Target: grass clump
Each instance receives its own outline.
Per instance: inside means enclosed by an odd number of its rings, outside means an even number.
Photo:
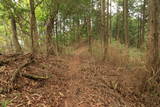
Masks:
[[[12,102],[8,100],[4,100],[6,101],[1,101],[0,103],[1,107],[6,107]]]

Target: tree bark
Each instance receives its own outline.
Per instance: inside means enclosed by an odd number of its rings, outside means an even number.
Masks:
[[[46,34],[47,32],[46,39],[46,43],[47,55],[55,55],[56,54],[55,52],[54,45],[56,45],[52,43],[54,42],[52,39],[52,33],[53,35],[52,30],[54,27],[54,18],[52,17],[51,16],[48,20],[46,27]]]
[[[105,4],[106,6],[106,1],[105,0],[101,0],[101,34],[103,35],[104,47],[103,45],[104,49],[103,59],[105,62],[108,52],[108,44],[109,34],[108,30],[109,26],[109,0],[107,0],[107,21],[106,18],[106,13],[105,12],[106,8]]]
[[[159,8],[160,1],[158,0],[150,0],[149,3],[150,4],[149,7],[150,11],[149,9],[149,27],[148,42],[148,47],[147,64],[148,70],[154,72],[154,73],[159,71],[160,73],[159,69],[160,71],[160,64],[159,66],[160,61],[159,54],[160,51],[158,47],[159,37],[160,34],[159,33],[160,23],[157,21],[159,21],[160,13],[159,14],[160,10],[160,6]]]
[[[77,23],[77,42],[81,42],[80,41],[81,36],[80,38],[81,29],[80,24],[80,20],[78,18]]]
[[[57,51],[58,53],[60,49],[59,45],[59,41],[58,30],[58,18],[59,20],[58,15],[55,21],[55,28],[56,40],[56,45]]]
[[[87,22],[87,27],[88,37],[89,51],[91,54],[92,56],[92,32],[91,19],[92,18],[88,17]]]
[[[116,35],[115,36],[116,40],[119,40],[120,38],[120,20],[118,19],[120,19],[119,6],[117,4],[117,13],[116,26]]]
[[[141,23],[141,19],[139,14],[138,16],[138,20],[137,18],[138,23],[137,27],[138,29],[138,33],[137,44],[137,48],[140,48],[141,44],[141,35],[142,37],[141,32],[141,27],[142,29]]]
[[[12,15],[11,16],[11,24],[13,36],[12,39],[13,39],[13,43],[15,47],[16,53],[22,53],[22,50],[18,40],[17,33],[17,29],[15,17]]]
[[[128,48],[129,44],[129,36],[128,29],[129,31],[128,26],[128,0],[124,0],[124,24],[125,38],[125,44]]]
[[[145,30],[146,16],[146,0],[143,1],[142,14],[142,22],[141,35],[141,45],[140,43],[141,46],[139,47],[142,47],[144,43],[145,39]]]
[[[31,38],[32,44],[31,50],[32,48],[32,54],[36,54],[38,51],[39,43],[38,45],[39,36],[37,28],[37,21],[36,23],[37,19],[36,21],[35,10],[35,4],[34,0],[30,0],[30,16],[31,14],[30,19],[30,24],[31,36],[30,34]]]
[[[87,19],[87,25],[88,37],[89,51],[92,56],[92,20],[91,16],[93,11],[93,0],[90,0],[89,13],[89,15]]]
[[[109,0],[109,12],[110,10],[109,14],[110,18],[109,19],[109,39],[111,44],[112,40],[112,0]]]

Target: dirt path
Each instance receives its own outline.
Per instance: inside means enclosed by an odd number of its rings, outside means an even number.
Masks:
[[[79,71],[79,68],[81,64],[81,60],[80,56],[83,52],[87,50],[87,47],[82,47],[78,49],[74,52],[73,58],[72,56],[71,61],[70,59],[68,63],[69,67],[69,70],[67,74],[68,77],[69,75],[70,81],[69,79],[68,86],[69,86],[67,98],[65,102],[65,107],[86,107],[84,106],[78,106],[77,102],[76,104],[76,100],[75,98],[77,97],[76,94],[79,88],[79,76],[77,72]]]
[[[91,65],[85,62],[83,62],[84,60],[87,61],[90,63],[92,62],[90,58],[86,58],[85,56],[85,59],[82,58],[84,52],[85,53],[86,52],[88,48],[86,47],[80,47],[82,48],[78,48],[74,53],[74,54],[68,62],[69,70],[66,75],[69,79],[68,84],[68,88],[69,86],[67,93],[67,97],[65,101],[65,107],[92,107],[93,105],[97,105],[94,107],[107,107],[105,106],[111,107],[109,106],[116,107],[120,107],[117,105],[122,105],[128,107],[133,106],[132,103],[135,104],[137,103],[128,101],[124,101],[129,98],[126,97],[124,97],[115,89],[111,89],[113,88],[109,86],[110,82],[118,81],[117,85],[118,84],[120,84],[124,82],[129,81],[129,83],[130,84],[128,87],[132,86],[130,83],[133,83],[128,80],[124,81],[123,79],[126,77],[121,76],[121,78],[117,77],[107,77],[106,79],[106,75],[118,75],[122,74],[123,76],[123,73],[113,72],[118,70],[114,69],[114,66],[106,65],[100,66],[92,64]],[[82,70],[82,65],[89,66],[89,70],[88,68],[85,72],[80,71]],[[94,84],[93,88],[94,87],[98,88],[98,90],[92,90],[94,89],[89,86],[84,84],[87,84],[85,83]],[[103,98],[104,102],[105,100],[107,101],[103,103],[100,101],[99,103],[98,100],[102,100]],[[90,78],[91,79],[82,80],[83,77],[88,78]],[[103,95],[99,94],[104,91],[106,93],[105,95],[101,94]],[[127,75],[125,71],[124,74],[126,74],[127,77],[130,76],[130,73],[128,74]],[[95,85],[101,85],[101,84],[105,84],[101,86],[100,87]],[[91,104],[92,99],[95,104]],[[102,70],[98,71],[98,69],[104,69],[104,71]],[[102,86],[105,86],[106,89],[103,89]],[[103,73],[105,70],[105,75],[100,73]],[[108,102],[108,105],[104,105],[105,103],[107,104]],[[92,74],[93,71],[96,72]],[[126,94],[127,97],[127,93],[123,93]],[[110,95],[111,93],[113,96]],[[80,91],[84,90],[83,91],[83,92]],[[98,82],[96,83],[93,82]],[[108,97],[105,96],[107,96],[108,94]],[[92,97],[94,96],[95,98]],[[115,100],[114,98],[115,96]],[[86,103],[85,101],[86,99]]]
[[[79,56],[74,56],[69,62],[69,70],[67,75],[69,79],[68,86],[69,87],[68,92],[67,98],[65,102],[65,107],[74,107],[74,100],[73,102],[74,98],[74,94],[76,90],[76,84],[77,84],[76,80],[77,82],[76,73],[78,71],[79,63],[80,65],[80,60]]]

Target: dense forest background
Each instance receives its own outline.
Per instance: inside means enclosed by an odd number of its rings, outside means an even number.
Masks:
[[[138,75],[142,76],[139,81],[143,83],[140,86],[141,88],[136,95],[142,97],[142,93],[147,96],[146,104],[149,107],[154,99],[160,101],[160,94],[158,91],[160,88],[159,82],[160,78],[160,23],[159,19],[160,17],[160,0],[0,0],[0,52],[3,56],[9,54],[25,55],[30,52],[32,58],[36,59],[38,55],[44,55],[49,59],[51,55],[55,57],[74,56],[76,62],[77,59],[79,63],[75,63],[75,66],[80,65],[81,57],[76,58],[83,52],[83,56],[94,58],[97,61],[103,62],[101,65],[108,63],[115,66],[119,71],[122,68],[129,71],[133,68],[137,68],[139,70]],[[111,88],[115,89],[118,85],[117,83],[113,83]],[[0,61],[0,66],[4,64],[4,61]],[[77,69],[71,67],[71,69],[76,71]],[[140,71],[146,72],[142,75]],[[155,103],[155,107],[159,105],[158,103]],[[151,102],[151,96],[154,97]],[[19,74],[16,72],[15,77]],[[31,74],[30,77],[35,78]],[[83,51],[87,49],[84,53]]]
[[[88,39],[89,35],[94,40],[103,39],[103,32],[110,38],[112,42],[116,40],[123,44],[128,44],[129,47],[135,47],[144,49],[146,48],[145,44],[147,32],[147,20],[148,16],[147,5],[147,1],[141,0],[131,0],[127,1],[119,0],[111,0],[103,3],[103,2],[95,0],[81,0],[77,1],[69,0],[40,0],[36,1],[22,0],[9,1],[1,0],[1,25],[0,29],[1,35],[1,50],[10,51],[21,51],[21,47],[24,51],[31,52],[31,36],[33,36],[33,41],[35,41],[35,45],[43,46],[47,45],[45,41],[47,41],[47,37],[55,42],[56,48],[54,48],[54,52],[58,48],[62,46],[67,46],[76,41],[80,41],[82,39]],[[14,31],[16,36],[12,36]],[[8,48],[5,47],[7,43]],[[15,45],[16,44],[16,48],[13,48]]]

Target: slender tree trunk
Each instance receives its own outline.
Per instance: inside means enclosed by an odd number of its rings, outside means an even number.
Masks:
[[[106,27],[106,23],[104,22],[106,22],[105,17],[105,5],[106,1],[105,0],[101,0],[101,34],[102,36],[100,37],[103,37],[103,42],[105,45],[106,41],[106,35],[105,37],[106,32],[106,28],[104,27]],[[105,47],[105,46],[106,45],[102,46]]]
[[[80,19],[78,19],[77,24],[77,41],[80,42],[80,35],[81,31],[79,30],[81,30],[80,23]]]
[[[119,6],[117,4],[117,13],[116,26],[116,36],[115,34],[116,40],[120,40],[120,19]]]
[[[89,51],[92,56],[92,32],[93,34],[92,29],[92,20],[91,16],[93,11],[93,0],[90,0],[89,14],[87,21],[87,26],[88,36],[89,50]]]
[[[56,6],[53,10],[53,8],[50,8],[50,13],[46,26],[46,34],[47,32],[46,39],[46,43],[47,55],[56,55],[57,53],[56,44],[53,38],[52,39],[53,35],[56,35],[56,42],[57,40],[57,20],[59,20],[55,18],[59,16],[56,15],[58,14],[59,4],[56,4]],[[55,29],[55,21],[56,23],[56,33],[54,33]]]
[[[138,23],[137,27],[138,29],[138,33],[137,44],[137,48],[140,48],[141,44],[141,22],[140,15],[138,15],[138,21],[137,19]]]
[[[65,25],[66,27],[66,21],[64,17],[63,20],[63,43],[64,47],[66,44],[66,40],[65,35],[66,29]]]
[[[109,0],[109,9],[110,13],[109,11],[110,15],[108,16],[110,16],[109,21],[109,36],[110,42],[111,44],[112,36],[112,0]]]
[[[125,44],[128,48],[129,44],[129,36],[128,29],[129,31],[128,26],[128,0],[124,0],[124,25],[125,39]]]
[[[66,29],[65,28],[66,21],[64,17],[62,22],[63,22],[62,28],[63,26],[63,32],[62,33],[64,34]]]
[[[120,29],[122,29],[122,30],[121,43],[125,43],[125,4],[125,0],[123,0],[123,16],[122,14],[123,18],[122,16],[123,21],[123,25],[124,27]]]
[[[106,1],[105,0],[101,0],[101,22],[102,28],[101,26],[102,30],[101,28],[101,34],[103,35],[104,43],[104,54],[103,59],[105,62],[108,52],[108,44],[109,34],[108,30],[109,26],[109,0],[107,0],[107,21],[106,19],[105,15],[106,17],[105,9],[106,11]]]
[[[15,45],[16,53],[22,53],[22,50],[20,45],[18,41],[17,32],[16,21],[14,16],[12,14],[11,17],[11,25],[12,29],[13,37],[12,36],[14,47]]]
[[[91,19],[92,18],[88,17],[87,21],[87,25],[88,39],[89,47],[89,51],[91,54],[92,56],[92,32]]]
[[[47,51],[47,55],[55,55],[55,50],[53,42],[54,42],[52,39],[52,33],[53,35],[52,31],[54,27],[54,18],[52,17],[51,16],[48,20],[46,28],[46,34],[47,32],[46,39],[46,45]]]
[[[103,19],[102,14],[103,16],[102,6],[102,2],[104,1],[100,0],[100,2],[98,2],[99,7],[98,8],[98,13],[99,13],[97,17],[98,17],[98,22],[99,20],[98,26],[99,24],[99,29],[100,29],[98,33],[100,34],[100,39],[101,47],[103,47],[103,37],[104,39],[103,32]],[[100,16],[102,17],[99,17]]]
[[[38,43],[39,37],[37,27],[37,25],[35,13],[35,4],[34,0],[30,0],[30,16],[31,14],[30,18],[31,16],[30,20],[30,24],[31,34],[32,48],[32,54],[39,52],[38,51],[39,44]]]
[[[145,25],[146,21],[145,23],[146,17],[146,0],[143,1],[142,14],[142,22],[141,35],[141,46],[139,47],[142,47],[144,43],[145,39]]]
[[[7,42],[8,46],[7,44],[7,51],[5,52],[9,51],[13,51],[13,41],[12,37],[8,36],[8,32],[9,28],[8,26],[9,26],[7,22],[7,21],[4,20],[4,23],[5,35],[6,36],[8,37]]]
[[[159,30],[160,26],[159,20],[160,14],[160,6],[159,8],[160,1],[158,0],[149,0],[149,6],[150,4],[149,9],[149,27],[148,42],[148,53],[147,57],[148,61],[146,62],[148,62],[147,66],[149,71],[155,72],[154,73],[159,71],[160,73],[160,64],[159,66],[160,61],[158,60],[160,60],[159,55],[160,49],[158,47],[159,38],[160,34]]]
[[[56,43],[57,53],[59,50],[59,43],[58,30],[58,15],[55,22],[55,29],[56,39]]]
[[[110,36],[109,32],[110,24],[109,25],[110,21],[109,18],[110,20],[109,7],[109,0],[107,0],[107,9],[106,13],[107,11],[106,15],[107,13],[106,24],[106,41],[104,45],[105,45],[105,49],[104,52],[106,56],[108,55],[108,51],[109,39],[109,34]],[[104,56],[104,61],[106,59]]]
[[[63,31],[63,25],[62,27],[63,22],[62,17],[59,17],[59,34],[61,35]],[[59,14],[59,16],[60,16],[60,15]],[[60,37],[61,39],[61,36]]]
[[[106,58],[106,54],[107,50],[106,45],[106,26],[105,13],[106,8],[105,4],[106,6],[106,1],[105,0],[101,0],[101,33],[103,38],[103,42],[104,46],[103,44],[104,51],[103,55],[104,53],[103,60],[107,59]]]
[[[77,34],[76,29],[77,25],[76,27],[76,21],[73,17],[73,28],[72,26],[74,33],[74,42],[76,42],[77,38]]]

